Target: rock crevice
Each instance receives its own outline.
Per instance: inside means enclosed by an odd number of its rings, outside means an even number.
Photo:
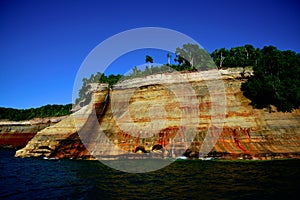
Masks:
[[[155,151],[162,156],[169,157],[178,157],[182,155],[189,157],[205,157],[209,156],[230,159],[262,159],[285,158],[298,158],[300,150],[300,109],[295,110],[291,113],[271,112],[264,110],[254,109],[249,105],[250,101],[244,97],[240,89],[241,83],[245,80],[238,71],[222,70],[218,78],[223,82],[225,91],[221,91],[218,85],[208,88],[208,84],[215,80],[214,73],[209,71],[201,73],[183,73],[184,80],[193,90],[193,95],[182,95],[186,100],[197,101],[197,107],[187,103],[180,102],[180,98],[176,92],[172,91],[172,87],[179,87],[182,80],[172,79],[172,74],[162,74],[125,81],[116,85],[113,89],[109,89],[103,83],[93,94],[92,101],[87,105],[55,125],[51,126],[40,131],[29,142],[24,148],[16,152],[16,157],[41,157],[95,159],[119,158],[118,156],[128,154],[133,157],[140,153],[145,154]],[[224,121],[222,128],[211,124],[212,116],[211,107],[224,108]],[[201,149],[207,134],[214,134],[219,130],[220,134],[209,153],[202,154]],[[212,92],[221,101],[213,101],[209,98]],[[193,140],[189,141],[189,132],[194,132]],[[225,104],[221,100],[225,93]],[[198,117],[190,117],[193,113]],[[248,71],[245,75],[252,75]],[[153,147],[164,147],[159,149]]]

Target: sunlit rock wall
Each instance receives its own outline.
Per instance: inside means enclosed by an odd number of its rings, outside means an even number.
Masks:
[[[25,121],[1,121],[0,124],[0,147],[7,148],[22,148],[34,137],[37,132],[60,121],[63,117],[58,117],[56,118],[52,118],[36,119]]]
[[[45,157],[94,159],[94,157],[102,159],[117,158],[124,154],[131,157],[158,150],[157,155],[165,157],[177,157],[183,154],[190,157],[206,156],[207,152],[203,149],[205,138],[214,134],[213,148],[209,149],[209,156],[230,159],[264,159],[300,157],[300,109],[296,110],[291,113],[285,113],[277,112],[275,108],[264,110],[253,109],[248,99],[244,97],[240,89],[241,83],[246,80],[240,75],[240,71],[222,70],[218,72],[221,76],[217,77],[224,85],[224,90],[219,85],[209,86],[216,79],[215,72],[191,73],[180,74],[185,78],[176,78],[179,74],[161,74],[125,81],[117,85],[112,89],[108,89],[106,85],[101,85],[93,95],[92,102],[67,118],[60,122],[39,132],[23,149],[17,151],[16,156],[21,157]],[[221,116],[213,116],[212,107],[223,110],[224,121],[220,124],[212,123],[212,118]],[[156,146],[162,146],[166,151],[152,148]],[[247,70],[244,75],[249,76],[252,72]],[[215,94],[215,99],[211,98],[211,94]]]

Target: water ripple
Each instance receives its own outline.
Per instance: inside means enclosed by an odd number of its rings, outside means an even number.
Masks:
[[[0,199],[297,199],[300,182],[300,160],[261,161],[241,162],[199,161],[188,160],[175,162],[161,170],[142,174],[131,174],[118,171],[111,169],[97,161],[67,160],[59,160],[23,159],[13,157],[15,151],[1,149],[0,154]]]

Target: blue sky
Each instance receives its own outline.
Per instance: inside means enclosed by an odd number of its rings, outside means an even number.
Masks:
[[[61,0],[28,1],[1,0],[0,5],[0,96],[0,107],[26,108],[37,107],[47,104],[62,104],[71,103],[73,86],[77,71],[88,53],[102,41],[120,32],[139,27],[162,27],[176,30],[190,36],[210,52],[218,48],[224,47],[228,48],[240,45],[250,44],[260,48],[266,45],[273,45],[282,50],[290,49],[300,53],[300,5],[299,1],[279,0],[268,1],[258,0],[247,1],[221,0],[206,1],[196,0],[176,1],[159,0],[143,1],[125,0],[93,1]],[[158,62],[166,62],[164,57],[153,58]],[[144,61],[144,57],[139,60],[135,61],[139,63]]]

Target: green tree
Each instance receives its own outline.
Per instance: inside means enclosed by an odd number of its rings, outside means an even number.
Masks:
[[[171,57],[172,57],[170,53],[167,53],[168,64],[170,67],[170,63]]]
[[[227,67],[223,65],[224,62],[227,57],[228,60],[229,54],[228,50],[224,49],[226,48],[220,48],[222,49],[217,49],[212,52],[211,55],[212,58],[215,63],[219,69],[224,68],[222,67]]]
[[[147,55],[146,54],[145,62],[149,64],[148,65],[150,68],[150,63],[153,63],[153,58],[151,56]]]
[[[138,74],[138,70],[136,66],[132,68],[133,74],[135,76],[139,75]]]
[[[199,58],[200,50],[199,46],[197,44],[193,44],[187,43],[189,44],[184,44],[182,48],[176,48],[176,53],[178,56],[178,60],[179,64],[181,61],[187,69],[188,71],[190,67],[194,67],[197,62]]]
[[[193,71],[197,69],[207,69],[212,67],[213,63],[209,54],[202,48],[200,48],[197,44],[193,44],[187,43],[189,44],[184,44],[182,48],[176,48],[177,59],[176,60],[181,66],[183,71],[184,70]]]
[[[246,55],[246,60],[245,65],[248,66],[254,66],[255,60],[257,60],[257,55],[255,49],[252,45],[248,44],[247,44],[244,46]]]
[[[145,75],[150,75],[151,73],[151,72],[148,66],[146,66],[145,71]]]
[[[255,49],[252,45],[248,44],[247,44],[243,46],[233,47],[229,50],[228,50],[224,48],[214,50],[211,54],[211,56],[213,60],[218,67],[218,68],[229,67],[242,67],[245,69],[246,66],[253,66],[257,65],[259,57],[260,57],[260,49]]]
[[[276,47],[272,46],[266,46],[261,50],[257,65],[253,67],[254,72],[254,76],[247,80],[247,82],[243,83],[241,88],[245,96],[251,100],[252,105],[258,108],[270,108],[270,105],[274,105],[278,111],[289,112],[296,108],[299,108],[300,104],[300,56],[294,52],[290,51],[279,51]]]

